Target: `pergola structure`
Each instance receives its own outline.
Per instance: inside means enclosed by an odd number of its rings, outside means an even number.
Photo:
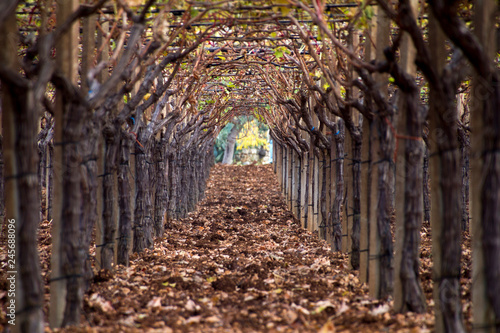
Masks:
[[[348,252],[353,269],[359,269],[361,279],[369,283],[373,298],[394,297],[396,310],[422,312],[425,308],[418,272],[420,227],[429,208],[433,234],[436,331],[464,332],[460,299],[460,231],[467,226],[468,203],[463,198],[461,142],[467,142],[470,128],[472,153],[471,207],[475,268],[474,297],[476,325],[488,333],[500,319],[500,262],[500,214],[496,214],[500,195],[498,150],[500,130],[497,41],[498,11],[493,0],[475,1],[473,10],[458,1],[434,0],[430,5],[411,0],[347,2],[312,0],[134,1],[26,1],[10,0],[0,3],[0,77],[2,84],[3,151],[7,218],[15,215],[23,227],[17,229],[21,250],[18,255],[22,288],[35,291],[19,301],[21,321],[30,332],[39,332],[41,319],[40,269],[36,257],[36,227],[39,220],[40,188],[47,189],[44,200],[53,203],[43,216],[54,220],[52,275],[51,324],[55,327],[79,322],[83,288],[90,272],[87,257],[92,229],[97,225],[97,264],[110,270],[114,263],[128,264],[128,255],[152,246],[154,237],[161,237],[168,219],[184,216],[203,196],[215,138],[220,130],[237,116],[252,114],[269,125],[274,144],[274,166],[291,211],[306,229],[315,230],[331,244],[333,250]],[[470,90],[472,120],[457,110],[455,98],[460,87]],[[396,220],[396,238],[391,235],[393,212]],[[425,163],[430,163],[429,174],[423,172]],[[425,195],[429,181],[432,195]],[[135,172],[135,182],[128,175]]]

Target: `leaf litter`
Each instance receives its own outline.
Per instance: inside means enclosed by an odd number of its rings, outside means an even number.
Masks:
[[[85,296],[82,323],[79,327],[68,327],[57,332],[338,332],[432,332],[433,326],[430,232],[423,232],[422,271],[423,284],[429,306],[425,314],[396,314],[392,309],[392,300],[382,301],[370,299],[366,285],[359,282],[358,273],[349,269],[348,255],[332,252],[327,243],[303,228],[287,209],[272,170],[272,166],[228,166],[216,165],[212,170],[205,198],[187,218],[172,222],[172,228],[166,230],[165,237],[155,242],[154,248],[139,255],[133,253],[129,267],[117,266],[114,272],[99,272]],[[47,283],[50,269],[50,223],[46,221],[41,225],[39,241],[45,290],[45,314],[47,319],[49,292]],[[466,322],[469,327],[471,317],[470,294],[470,250],[464,250],[463,293]],[[0,329],[5,325],[5,315],[0,313]],[[1,274],[0,283],[5,284],[5,276]],[[0,300],[2,307],[7,300],[2,296]]]

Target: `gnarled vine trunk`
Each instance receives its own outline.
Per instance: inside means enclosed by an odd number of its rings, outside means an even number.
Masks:
[[[6,193],[5,222],[15,234],[15,247],[9,247],[7,271],[17,271],[16,282],[16,315],[15,322],[20,331],[43,333],[43,291],[40,264],[37,245],[37,230],[40,220],[40,203],[38,179],[38,156],[36,143],[38,126],[38,113],[32,89],[22,89],[12,86],[4,86],[2,91],[3,143],[6,163],[5,167]],[[1,61],[6,61],[4,57],[0,55]],[[14,249],[15,256],[11,254]]]
[[[85,252],[84,276],[85,282],[85,290],[87,290],[94,276],[92,266],[91,258],[89,252],[90,244],[93,230],[98,218],[97,203],[97,180],[98,172],[97,161],[98,143],[100,128],[99,119],[94,119],[86,124],[84,131],[84,135],[85,139],[83,143],[82,152],[85,159],[82,165],[82,215],[80,228],[82,237],[82,247]]]
[[[146,139],[144,133],[145,130],[141,130],[139,137],[142,147],[137,143],[135,147],[136,171],[136,203],[134,215],[134,234],[133,251],[138,253],[142,252],[153,245],[153,215],[150,188],[150,180],[149,165],[151,162],[149,138]]]
[[[101,268],[111,270],[114,257],[114,247],[116,227],[114,214],[116,198],[115,189],[115,175],[119,140],[118,142],[118,131],[114,125],[108,125],[104,127],[103,133],[105,142],[104,172],[103,176],[103,210],[102,214],[103,220],[103,238],[101,244],[96,244],[96,247],[101,247]]]
[[[334,203],[332,208],[331,223],[332,228],[333,248],[334,251],[341,251],[342,247],[342,236],[343,232],[341,219],[342,205],[344,194],[344,172],[343,168],[344,162],[344,148],[345,128],[342,120],[337,121],[337,131],[335,134],[335,158],[332,160],[335,161],[335,173],[336,179],[335,184],[335,196]]]
[[[83,247],[81,230],[82,204],[81,182],[82,178],[82,148],[81,144],[83,125],[87,111],[82,105],[66,100],[67,96],[63,96],[66,119],[63,130],[63,137],[65,141],[61,143],[63,147],[63,155],[65,167],[63,175],[63,196],[62,218],[64,222],[61,226],[61,259],[62,277],[54,277],[66,279],[66,304],[62,326],[79,324],[83,301],[83,269],[86,251]]]
[[[132,142],[126,133],[125,134],[122,130],[120,138],[119,167],[118,165],[118,198],[120,215],[119,218],[118,243],[117,250],[117,264],[128,266],[129,264],[129,260],[130,240],[132,236],[132,223],[131,192],[129,174],[130,176],[130,154]]]
[[[380,277],[379,298],[383,299],[391,295],[393,288],[393,242],[391,232],[391,221],[394,209],[393,205],[394,179],[392,175],[394,171],[394,164],[393,157],[395,146],[395,139],[386,118],[378,117],[374,120],[374,125],[379,134],[380,142],[380,159],[374,163],[378,169],[378,191],[377,196],[378,208],[376,212],[377,229],[379,234],[380,244],[380,251],[373,260],[379,260],[380,264]]]
[[[327,204],[327,170],[326,163],[329,156],[326,152],[323,152],[322,167],[322,180],[321,184],[320,205],[321,220],[320,227],[320,231],[319,229],[321,239],[326,239],[325,231],[326,231],[327,209],[328,209]],[[294,172],[293,167],[291,172]],[[292,205],[294,204],[292,200]]]
[[[357,129],[356,127],[356,133],[352,134],[352,174],[353,194],[352,211],[353,217],[351,241],[352,239],[351,254],[351,265],[353,269],[359,269],[360,263],[360,242],[361,220],[361,155],[362,137],[361,130],[362,126],[361,123]]]
[[[162,137],[155,147],[155,160],[157,168],[157,180],[155,200],[155,206],[154,229],[156,237],[163,237],[165,227],[168,198],[168,178],[169,168],[168,170],[169,164],[167,158],[165,140],[163,136]]]
[[[404,200],[405,205],[404,220],[405,233],[404,231],[403,249],[399,272],[401,279],[403,295],[403,310],[419,313],[423,313],[426,307],[425,296],[420,281],[420,263],[419,259],[420,253],[420,235],[423,218],[423,166],[424,144],[420,139],[422,134],[426,113],[420,105],[417,87],[411,82],[410,87],[404,97],[406,116],[406,126],[408,137],[405,141],[405,154],[404,158],[405,164],[405,177]]]

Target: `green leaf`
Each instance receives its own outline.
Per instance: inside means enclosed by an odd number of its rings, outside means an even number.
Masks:
[[[367,6],[364,11],[364,13],[367,19],[370,20],[373,18],[374,14],[373,7],[371,6]]]
[[[194,9],[191,9],[190,11],[191,17],[197,17],[195,16],[199,14],[199,11]]]

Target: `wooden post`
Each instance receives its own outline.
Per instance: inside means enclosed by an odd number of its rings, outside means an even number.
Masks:
[[[313,227],[311,231],[318,232],[319,228],[320,219],[319,212],[319,208],[320,186],[321,164],[318,156],[314,155],[314,170],[313,177],[314,175],[313,182],[314,180],[313,193]]]
[[[310,150],[308,156],[309,157],[308,172],[309,174],[307,178],[308,194],[308,201],[307,228],[310,232],[314,230],[314,195],[315,197],[314,188],[314,177],[315,161],[313,140],[311,138],[310,143]]]
[[[347,184],[348,199],[346,200],[347,206],[345,210],[347,215],[348,231],[349,235],[347,241],[350,269],[359,269],[360,223],[360,160],[360,143],[359,130],[361,114],[356,110],[349,108],[350,117],[352,117],[353,127],[349,132],[347,141],[348,143],[346,151],[348,155],[346,160],[348,169],[346,173],[348,179]],[[356,53],[359,45],[359,34],[357,30],[351,29],[348,38],[349,47],[352,52]],[[358,99],[359,93],[359,89],[353,86],[347,90],[348,98],[354,100]],[[356,75],[353,67],[349,65],[349,79],[352,80]]]
[[[284,187],[285,185],[283,181],[283,173],[285,172],[284,168],[285,166],[283,162],[285,161],[285,152],[286,154],[285,146],[280,146],[280,179],[281,189],[281,193],[283,193]]]
[[[308,201],[307,186],[307,181],[308,157],[309,153],[307,151],[302,153],[301,168],[300,173],[301,171],[301,182],[300,187],[301,185],[300,210],[300,214],[301,226],[306,229],[307,225],[307,217],[306,213]]]
[[[280,176],[279,178],[280,170],[280,152],[279,152],[281,148],[279,144],[279,143],[276,142],[275,150],[275,154],[276,154],[274,162],[276,165],[276,178],[279,185],[280,183]]]
[[[360,236],[360,281],[366,283],[369,281],[369,269],[370,227],[371,215],[372,185],[372,177],[373,173],[371,164],[372,152],[372,122],[364,118],[362,130],[362,166],[361,174],[362,180],[361,203]],[[368,62],[376,58],[376,49],[372,43],[376,38],[375,18],[371,20],[369,25],[365,32],[365,40],[364,45],[365,57],[364,61]]]
[[[117,239],[118,235],[119,225],[119,214],[120,216],[118,202],[116,202],[113,207],[113,214],[115,229],[113,240]],[[119,196],[118,185],[118,175],[117,170],[114,171],[113,180],[113,187],[114,195],[113,197],[118,201]],[[113,244],[113,262],[114,266],[116,266],[117,260],[118,246],[118,242],[116,241]],[[135,162],[135,155],[133,155],[134,159]],[[136,200],[131,200],[134,201]]]
[[[352,243],[351,237],[352,225],[352,211],[349,206],[352,206],[352,168],[350,159],[352,158],[352,139],[349,131],[346,126],[345,144],[344,142],[345,156],[343,161],[344,165],[344,182],[345,194],[343,202],[342,219],[342,252],[346,253],[350,252],[351,247]]]
[[[278,182],[280,185],[280,189],[282,189],[283,184],[282,179],[283,181],[282,175],[283,157],[282,159],[283,151],[283,147],[280,143],[278,146],[277,153],[277,161],[276,159],[277,165],[277,176]]]
[[[325,204],[326,204],[325,210],[326,212],[326,216],[324,216],[324,222],[325,226],[324,233],[324,239],[328,241],[327,234],[328,229],[327,227],[331,213],[332,195],[331,191],[332,187],[331,160],[332,158],[330,153],[331,149],[325,152],[325,158],[326,178],[326,200]],[[333,145],[333,141],[334,140],[330,139],[331,145]],[[332,137],[331,133],[327,134],[330,138]]]
[[[63,176],[65,163],[63,153],[63,145],[61,144],[64,140],[63,134],[64,118],[64,108],[62,96],[63,92],[59,91],[56,94],[54,148],[54,191],[54,215],[52,233],[52,237],[51,278],[53,279],[50,283],[50,309],[49,320],[51,328],[56,328],[61,326],[63,318],[66,301],[66,279],[61,278],[62,271],[60,254],[61,252],[61,231],[63,208]],[[76,85],[78,60],[78,24],[75,23],[69,32],[62,36],[56,46],[57,52],[56,61],[58,69]],[[74,0],[70,0],[59,3],[57,7],[57,16],[58,22],[64,22],[76,9],[78,5],[78,1]]]
[[[370,246],[369,257],[370,255],[369,272],[370,276],[369,285],[370,296],[376,298],[382,297],[380,288],[381,286],[380,271],[380,250],[381,246],[379,234],[379,230],[377,218],[377,214],[370,214]],[[375,52],[377,61],[384,59],[383,50],[389,44],[390,30],[390,20],[380,7],[374,7],[376,15],[376,33]],[[372,139],[372,178],[370,198],[370,212],[376,212],[378,208],[378,169],[376,163],[380,161],[381,157],[380,136],[374,135]],[[376,76],[379,89],[386,95],[388,94],[387,79],[387,74],[380,74]],[[381,121],[379,118],[373,121]]]
[[[472,229],[473,281],[472,290],[473,312],[474,332],[487,333],[498,332],[498,317],[496,320],[492,303],[488,296],[488,285],[486,275],[485,251],[483,242],[484,230],[483,204],[485,175],[483,171],[484,167],[484,158],[483,153],[487,148],[485,144],[487,139],[485,133],[485,112],[487,108],[486,104],[492,91],[488,91],[487,82],[476,73],[473,79],[471,123],[471,176],[471,199],[470,206],[472,213]],[[475,32],[492,62],[495,56],[497,49],[496,41],[495,16],[496,9],[494,0],[476,0],[474,4],[475,15],[474,20]]]
[[[290,161],[290,148],[288,145],[286,148],[285,164],[284,167],[285,171],[284,178],[285,186],[284,191],[285,189],[285,199],[286,205],[290,210]]]
[[[103,219],[102,215],[103,207],[103,177],[98,177],[97,202],[97,212],[98,210],[96,225],[96,244],[103,244]],[[98,62],[103,61],[107,61],[109,58],[109,44],[101,44],[105,42],[106,36],[99,29],[97,39],[97,44],[98,48],[103,48],[97,60]],[[105,144],[102,135],[100,135],[99,140],[97,167],[98,167],[97,175],[103,175],[104,173]],[[102,247],[96,247],[95,250],[96,261],[95,261],[97,270],[102,269],[102,262],[101,257]],[[99,82],[102,83],[108,78],[108,67],[106,66],[99,76]],[[107,33],[109,32],[109,22],[107,21],[101,23],[102,30]],[[132,200],[132,204],[134,204],[134,200]]]
[[[301,219],[300,218],[299,212],[300,214],[299,206],[297,202],[299,193],[299,178],[300,160],[296,151],[292,149],[292,156],[294,163],[293,162],[292,177],[292,197],[291,199],[292,211],[294,215],[297,219]]]
[[[395,244],[395,260],[394,291],[394,309],[398,312],[402,312],[405,306],[404,301],[404,296],[403,281],[400,273],[401,269],[403,256],[402,255],[405,242],[405,218],[406,204],[405,200],[406,176],[406,162],[405,157],[406,147],[405,140],[395,139],[399,141],[397,145],[398,148],[396,162],[396,188],[395,203],[396,221]],[[415,63],[416,51],[408,33],[404,33],[402,37],[400,52],[400,66],[403,71],[412,76],[416,76],[416,67]],[[399,98],[398,105],[397,124],[396,128],[399,135],[409,136],[407,125],[406,94],[402,93]],[[411,0],[410,5],[414,15],[416,16],[418,3],[416,0]]]
[[[288,147],[285,145],[283,145],[282,148],[282,163],[281,167],[282,187],[282,192],[286,200],[287,182],[287,177],[286,179],[287,171],[287,151]]]
[[[370,125],[371,122],[364,118],[362,128],[362,137],[361,170],[361,206],[360,229],[360,281],[363,283],[367,283],[369,278],[368,274],[369,262],[369,240],[370,200],[370,195],[371,185],[369,181],[370,165],[371,126]]]
[[[287,161],[288,166],[287,169],[287,203],[290,211],[292,211],[293,207],[292,203],[293,191],[293,170],[294,166],[293,153],[293,149],[290,145],[288,148]]]
[[[283,145],[282,156],[282,191],[285,201],[286,204],[287,202],[287,163],[288,147],[285,145]]]
[[[285,201],[288,208],[289,210],[290,206],[290,198],[289,200],[290,192],[290,188],[289,190],[290,184],[290,156],[290,147],[286,145],[285,157],[284,172],[285,170],[284,177],[284,181],[285,187],[284,185],[285,195]]]
[[[274,172],[276,175],[277,169],[276,165],[277,167],[276,159],[277,159],[276,155],[276,151],[277,147],[276,141],[273,137],[272,144],[272,160]]]
[[[324,166],[326,169],[326,206],[325,208],[326,216],[323,217],[325,226],[323,231],[324,239],[329,243],[331,239],[329,233],[331,233],[331,228],[328,227],[331,226],[331,222],[333,198],[332,188],[333,184],[332,164],[331,160],[333,155],[331,154],[332,150],[331,150],[334,145],[334,134],[331,129],[327,128],[326,127],[324,135],[329,139],[330,143],[330,149],[325,150]],[[334,117],[332,113],[327,113],[327,118],[333,122]]]

